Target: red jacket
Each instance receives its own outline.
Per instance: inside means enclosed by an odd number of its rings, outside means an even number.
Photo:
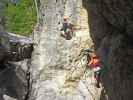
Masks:
[[[91,58],[91,60],[88,64],[89,67],[93,69],[93,68],[100,67],[101,67],[101,62],[99,58],[95,57],[96,58]]]

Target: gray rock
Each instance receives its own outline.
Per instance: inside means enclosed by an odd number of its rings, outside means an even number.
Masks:
[[[0,79],[1,77],[0,84],[0,91],[1,89],[0,94],[1,95],[0,100],[15,100],[15,98],[18,100],[23,100],[25,96],[26,92],[27,94],[27,90],[26,86],[27,86],[26,76],[24,72],[21,68],[17,69],[14,67],[17,67],[12,64],[8,65],[8,68],[3,69],[5,70],[0,71]]]
[[[31,57],[31,56],[33,49],[33,43],[32,39],[22,36],[13,34],[11,33],[5,33],[1,32],[0,34],[1,36],[0,40],[1,38],[1,48],[4,47],[2,48],[6,50],[3,52],[7,52],[2,56],[8,57],[5,59],[8,61],[18,61],[26,59]]]
[[[80,78],[82,82],[81,76],[82,77],[84,75],[84,71],[86,62],[85,57],[82,62],[79,56],[80,52],[82,49],[91,47],[93,44],[90,38],[89,32],[88,21],[87,11],[83,8],[82,4],[82,0],[40,0],[40,4],[39,11],[40,20],[39,24],[34,33],[34,40],[37,44],[35,47],[32,57],[31,66],[31,76],[32,84],[31,82],[32,89],[31,94],[29,100],[83,100],[90,100],[94,99],[88,91],[86,85],[81,82],[80,84]],[[74,24],[76,29],[75,32],[75,36],[70,40],[66,40],[60,36],[61,32],[58,30],[62,27],[63,16],[69,16],[69,20]],[[90,89],[95,96],[94,96],[96,100],[99,98],[99,94],[100,92],[96,89],[94,85],[90,85],[89,89]],[[74,72],[71,77],[71,72]],[[91,80],[92,76],[88,78]],[[94,82],[93,78],[91,82]],[[91,84],[90,80],[88,84]],[[78,69],[74,71],[73,70],[73,69]],[[77,61],[75,60],[79,57]],[[84,86],[84,88],[80,87]],[[98,94],[97,96],[94,94]]]

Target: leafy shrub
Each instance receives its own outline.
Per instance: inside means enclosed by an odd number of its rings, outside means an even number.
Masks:
[[[17,4],[16,5],[9,2],[8,3],[6,9],[5,7],[5,11],[6,21],[7,19],[6,24],[7,31],[22,35],[29,36],[32,32],[37,20],[35,19],[37,19],[35,6],[34,1],[35,0],[19,0],[21,1]]]

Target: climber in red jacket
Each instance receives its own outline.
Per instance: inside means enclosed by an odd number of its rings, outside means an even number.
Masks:
[[[100,81],[100,75],[101,65],[102,65],[100,60],[98,56],[94,53],[92,53],[91,56],[91,58],[88,64],[88,65],[94,72],[94,78],[96,79],[97,83],[96,82],[96,87],[100,88],[100,83],[99,85]]]

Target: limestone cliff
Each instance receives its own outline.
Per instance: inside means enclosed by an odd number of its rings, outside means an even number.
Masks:
[[[37,7],[38,15],[38,22],[36,27],[34,31],[33,38],[35,43],[34,47],[34,51],[32,54],[33,46],[33,42],[28,44],[24,42],[25,38],[18,39],[18,37],[10,34],[8,39],[2,39],[6,42],[0,42],[3,46],[0,46],[0,61],[2,61],[5,57],[9,62],[0,63],[0,100],[132,100],[133,84],[132,72],[133,70],[132,65],[133,54],[132,37],[133,39],[132,31],[133,27],[132,22],[132,14],[133,4],[132,0],[69,0],[37,0],[38,9]],[[94,82],[93,74],[90,70],[86,70],[86,64],[87,60],[85,55],[81,54],[81,51],[86,48],[91,48],[93,44],[97,52],[103,62],[104,70],[102,74],[102,85],[103,89],[98,89],[94,86],[95,80]],[[69,20],[73,23],[75,28],[74,35],[71,40],[67,40],[60,36],[61,33],[60,30],[62,26],[63,16],[69,16]],[[4,19],[3,15],[0,15],[0,32],[3,33],[4,31]],[[0,8],[3,8],[5,5],[0,1]],[[11,55],[6,52],[11,49]],[[6,53],[9,56],[5,56]],[[2,9],[0,9],[1,14]],[[15,1],[17,0],[10,0]]]
[[[80,57],[78,56],[81,50],[86,48],[90,48],[93,44],[89,33],[88,16],[87,12],[84,8],[82,4],[82,0],[40,0],[39,13],[39,21],[38,26],[35,31],[34,34],[34,39],[37,45],[35,46],[32,58],[31,69],[31,86],[32,86],[30,95],[29,100],[45,100],[58,100],[98,100],[99,96],[99,89],[95,88],[93,76],[88,77],[87,81],[83,79],[85,69],[86,65],[86,55],[82,58],[81,56],[81,60],[75,60]],[[75,29],[74,33],[75,35],[71,40],[67,40],[63,38],[60,36],[61,32],[60,31],[62,24],[63,20],[63,16],[68,16],[70,21],[74,24]]]

